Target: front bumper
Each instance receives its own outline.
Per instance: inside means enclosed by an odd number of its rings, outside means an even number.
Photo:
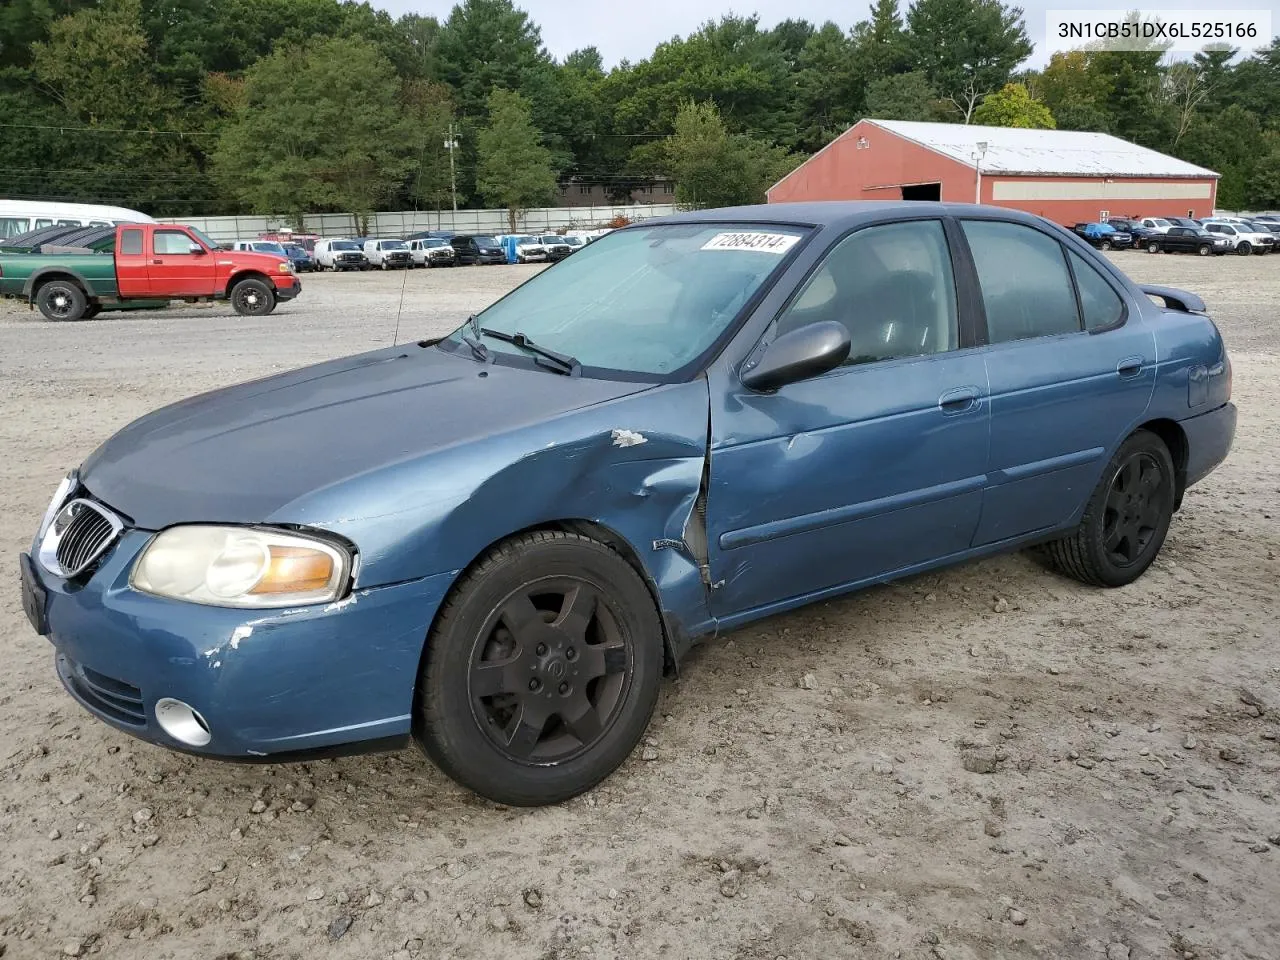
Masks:
[[[1187,439],[1188,451],[1186,470],[1186,487],[1201,480],[1225,460],[1232,446],[1237,424],[1237,408],[1229,402],[1213,410],[1179,422]]]
[[[277,275],[273,278],[277,300],[290,300],[295,298],[301,293],[301,282],[296,275],[287,276]]]
[[[33,622],[42,621],[55,648],[58,674],[65,688],[84,708],[111,726],[147,741],[178,750],[225,759],[264,762],[291,760],[312,753],[358,752],[403,743],[411,729],[413,696],[427,630],[452,578],[451,574],[358,591],[341,602],[277,610],[240,610],[203,606],[150,596],[128,587],[129,570],[152,534],[128,529],[85,584],[59,580],[24,555],[21,562],[35,582]],[[155,702],[169,696],[193,706],[206,720],[212,737],[206,746],[194,748],[167,735],[155,721]]]
[[[499,251],[491,251],[489,252],[481,252],[477,258],[477,262],[481,264],[504,264],[508,262],[505,252]]]

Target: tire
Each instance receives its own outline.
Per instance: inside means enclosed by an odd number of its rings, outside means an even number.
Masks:
[[[1146,430],[1137,430],[1125,441],[1109,462],[1077,528],[1068,535],[1043,546],[1043,552],[1053,568],[1083,583],[1103,587],[1119,587],[1134,582],[1146,571],[1161,549],[1175,508],[1175,468],[1168,449],[1160,438]]]
[[[622,764],[642,737],[657,702],[663,667],[662,625],[649,590],[632,566],[610,546],[577,534],[537,531],[512,538],[490,550],[454,587],[427,639],[425,662],[416,693],[414,736],[428,757],[456,782],[491,800],[517,807],[559,803],[592,788]],[[506,667],[481,665],[505,661]]]
[[[243,316],[264,316],[270,314],[276,306],[275,290],[265,281],[251,277],[240,280],[231,289],[229,298],[236,313]]]
[[[75,281],[60,279],[54,279],[41,284],[35,294],[35,301],[42,315],[48,320],[60,322],[71,322],[83,320],[88,307],[87,299],[84,292]]]
[[[87,305],[81,319],[86,320],[92,319],[101,313],[103,307],[99,304],[91,303]]]
[[[1202,244],[1197,249],[1198,255],[1202,257],[1210,256],[1213,252],[1212,246],[1207,244]]]
[[[1242,256],[1249,256],[1252,252],[1252,247],[1250,243],[1246,241],[1241,241],[1237,247],[1236,250],[1237,255]]]
[[[1100,249],[1104,251],[1108,251],[1112,249],[1112,243],[1108,240],[1104,240],[1100,242]]]
[[[1160,245],[1158,241],[1153,240],[1148,242],[1146,248],[1149,253],[1154,254],[1160,252]]]

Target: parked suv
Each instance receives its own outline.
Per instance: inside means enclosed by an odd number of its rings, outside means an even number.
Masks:
[[[322,239],[316,242],[314,254],[318,270],[346,271],[367,269],[370,264],[360,244],[353,239]]]
[[[1133,238],[1129,233],[1120,231],[1109,223],[1076,223],[1072,230],[1092,245],[1103,250],[1114,249],[1127,249],[1133,246]]]
[[[1140,220],[1122,217],[1112,217],[1104,221],[1119,231],[1127,233],[1131,236],[1135,248],[1142,246],[1144,240],[1155,232],[1142,225]]]
[[[1152,217],[1147,217],[1140,221],[1143,227],[1154,233],[1162,234],[1166,232],[1175,225],[1168,218]]]
[[[457,235],[450,242],[455,251],[458,264],[505,264],[508,259],[495,237],[491,235]]]
[[[292,263],[295,272],[311,272],[315,270],[315,262],[313,258],[302,245],[294,243],[283,243],[283,248]]]
[[[1230,223],[1214,220],[1206,220],[1203,227],[1209,233],[1225,237],[1231,247],[1238,255],[1247,256],[1253,253],[1269,253],[1275,242],[1275,235],[1257,232],[1255,227],[1241,223]]]
[[[413,263],[411,252],[408,244],[404,240],[394,239],[376,239],[370,238],[365,241],[364,252],[368,259],[371,266],[383,269],[408,269],[412,267]]]
[[[1227,253],[1231,248],[1225,237],[1217,235],[1198,226],[1194,228],[1181,226],[1174,226],[1166,234],[1154,234],[1145,241],[1145,248],[1149,253],[1170,252],[1194,252],[1201,256]]]
[[[454,249],[447,240],[437,237],[428,237],[408,241],[414,266],[421,267],[439,267],[446,266],[451,267],[456,264],[456,255]]]

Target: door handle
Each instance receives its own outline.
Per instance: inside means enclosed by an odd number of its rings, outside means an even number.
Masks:
[[[945,415],[952,415],[968,411],[976,406],[981,393],[977,387],[962,387],[947,391],[941,395],[938,401],[938,406]]]
[[[1119,376],[1123,379],[1128,379],[1138,376],[1142,371],[1144,364],[1144,358],[1138,356],[1122,359],[1117,365],[1116,369]]]
[[[151,262],[156,265],[164,265],[164,260],[159,258],[153,258]]]

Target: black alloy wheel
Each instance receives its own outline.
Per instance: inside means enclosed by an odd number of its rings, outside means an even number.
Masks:
[[[83,319],[88,308],[87,298],[79,286],[71,280],[55,279],[43,283],[36,292],[35,303],[45,318],[54,321],[77,321]]]
[[[230,297],[233,308],[237,314],[248,316],[263,316],[271,313],[277,304],[274,290],[266,281],[251,277],[238,281],[231,290]]]
[[[424,666],[416,695],[414,735],[428,756],[453,779],[487,798],[512,805],[531,806],[560,802],[591,788],[619,766],[639,741],[656,704],[663,666],[662,626],[651,593],[637,571],[613,547],[581,535],[554,531],[537,531],[512,538],[491,549],[461,577],[441,609],[427,642]]]
[[[1253,252],[1251,244],[1246,241],[1241,241],[1237,247],[1236,250],[1237,255],[1244,256],[1248,256]]]
[[[1095,586],[1120,587],[1136,581],[1156,558],[1167,535],[1176,499],[1176,476],[1173,460],[1163,439],[1142,428],[1125,440],[1107,465],[1076,528],[1067,535],[1043,545],[1038,552],[1057,570],[1079,581]]]

